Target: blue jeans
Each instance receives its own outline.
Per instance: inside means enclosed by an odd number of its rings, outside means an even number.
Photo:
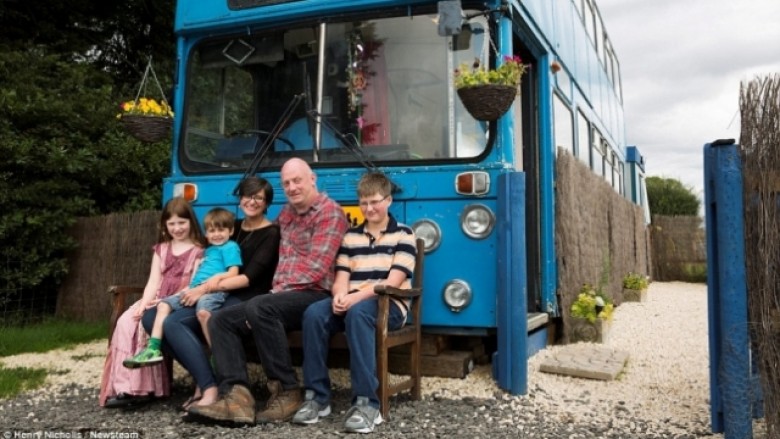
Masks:
[[[223,306],[229,294],[225,292],[211,292],[200,297],[195,306],[196,311],[205,310],[212,313]],[[165,303],[170,307],[172,312],[187,307],[181,303],[181,293],[177,293],[177,294],[169,296],[160,301]]]
[[[371,406],[378,409],[380,404],[377,396],[378,380],[376,376],[376,324],[378,305],[376,298],[361,301],[353,305],[344,316],[334,315],[332,311],[332,297],[309,306],[304,315],[303,328],[303,350],[304,360],[303,364],[304,388],[314,391],[316,401],[321,404],[329,404],[331,396],[331,384],[328,373],[327,360],[330,336],[338,332],[345,332],[350,352],[350,370],[352,393],[352,405],[359,396],[367,397]],[[400,328],[404,322],[402,313],[395,304],[391,304],[387,329],[392,330]]]
[[[162,346],[163,350],[173,356],[192,376],[198,387],[203,390],[216,385],[216,381],[204,348],[205,344],[200,323],[197,318],[195,307],[184,307],[171,313],[165,320],[163,326],[164,335]],[[151,332],[158,309],[154,307],[145,312],[142,318],[142,324],[147,333]],[[229,294],[222,309],[240,305],[242,301]],[[214,313],[214,316],[218,314],[221,310]]]
[[[300,330],[304,312],[309,305],[330,297],[328,292],[320,291],[289,291],[260,295],[252,298],[240,306],[222,309],[214,314],[209,321],[208,326],[212,342],[212,350],[216,363],[220,393],[225,394],[235,385],[250,386],[246,368],[246,356],[241,338],[251,336],[254,340],[258,355],[268,380],[275,380],[280,382],[284,390],[294,389],[299,386],[297,377],[292,364],[287,337],[289,331]]]

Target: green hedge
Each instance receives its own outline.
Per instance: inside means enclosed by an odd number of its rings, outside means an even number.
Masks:
[[[118,103],[128,97],[115,95],[110,77],[91,65],[46,54],[36,48],[25,51],[0,52],[0,158],[0,235],[4,258],[0,263],[0,306],[9,295],[38,288],[55,288],[68,269],[64,254],[76,244],[65,233],[76,217],[116,212],[159,208],[161,182],[169,167],[169,142],[143,144],[125,135],[117,121]]]

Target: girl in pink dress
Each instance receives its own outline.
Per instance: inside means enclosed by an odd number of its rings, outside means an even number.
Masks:
[[[149,276],[142,298],[127,309],[118,319],[108,350],[103,372],[99,400],[100,405],[107,408],[122,407],[149,400],[153,397],[168,396],[170,392],[169,362],[163,362],[154,366],[136,369],[128,369],[122,365],[123,359],[133,356],[146,346],[146,333],[140,325],[140,319],[146,309],[153,307],[162,299],[187,287],[198,263],[202,259],[204,239],[196,217],[188,202],[182,198],[173,198],[164,207],[159,226],[160,234],[158,242],[153,248],[154,252]]]

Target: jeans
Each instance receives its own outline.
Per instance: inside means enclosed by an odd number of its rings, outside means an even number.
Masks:
[[[212,313],[223,306],[229,294],[225,292],[213,292],[201,296],[194,306],[197,311],[206,310]],[[172,312],[187,307],[181,303],[181,293],[176,294],[163,299],[160,301],[165,303],[170,307]]]
[[[201,326],[197,318],[195,307],[185,307],[172,312],[165,320],[163,326],[163,340],[162,347],[164,351],[171,354],[193,377],[198,387],[203,390],[216,385],[216,381],[208,359],[204,350],[205,340],[203,336]],[[158,309],[154,307],[146,311],[142,318],[142,324],[147,333],[151,332]],[[229,295],[222,307],[240,306],[241,300]],[[218,310],[214,315],[220,314]]]
[[[309,305],[330,297],[328,292],[320,291],[288,291],[265,294],[254,297],[241,306],[222,309],[214,314],[208,324],[221,394],[227,393],[233,385],[250,386],[246,368],[246,358],[242,338],[251,334],[257,348],[257,353],[268,379],[279,381],[284,390],[298,388],[298,380],[292,364],[287,337],[287,332],[301,329],[304,312]]]
[[[380,405],[377,394],[379,382],[376,376],[376,321],[379,301],[375,298],[361,301],[353,305],[344,316],[334,315],[332,311],[332,297],[309,306],[304,315],[303,328],[303,350],[304,360],[303,364],[304,388],[314,391],[316,401],[321,404],[330,404],[331,384],[328,373],[327,360],[330,336],[338,332],[345,332],[350,352],[350,370],[352,393],[352,404],[354,405],[358,396],[368,397],[370,406],[378,409]],[[404,322],[402,313],[395,304],[391,304],[388,325],[389,330],[399,329]]]

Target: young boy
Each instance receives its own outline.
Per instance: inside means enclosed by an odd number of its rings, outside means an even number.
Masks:
[[[237,243],[229,239],[233,232],[235,218],[232,213],[222,208],[214,208],[207,213],[204,219],[204,227],[206,231],[206,237],[209,244],[204,253],[204,257],[197,269],[190,283],[190,289],[206,282],[210,294],[203,295],[195,304],[182,304],[182,291],[165,298],[160,301],[157,306],[157,313],[149,342],[146,348],[133,357],[124,360],[123,365],[129,368],[143,367],[161,362],[163,358],[160,348],[163,332],[163,324],[166,317],[172,312],[185,306],[196,306],[198,318],[207,342],[211,345],[207,327],[207,323],[212,311],[217,310],[225,301],[227,293],[212,290],[220,280],[238,275],[239,269],[242,264],[240,249]]]
[[[346,431],[364,433],[372,432],[375,426],[382,422],[377,394],[378,382],[376,375],[375,336],[378,301],[373,291],[375,285],[380,284],[401,288],[410,288],[416,255],[415,236],[408,226],[399,223],[387,212],[392,202],[392,183],[383,173],[367,173],[361,179],[357,188],[360,209],[365,219],[364,224],[346,231],[336,261],[336,275],[331,298],[315,302],[307,308],[302,322],[304,353],[303,371],[305,392],[305,401],[292,418],[292,423],[307,425],[318,422],[320,417],[330,415],[330,382],[326,365],[329,340],[334,333],[344,331],[349,344],[352,393],[352,408],[347,412],[344,424]],[[390,310],[389,329],[398,329],[405,323],[408,304],[394,300]]]

